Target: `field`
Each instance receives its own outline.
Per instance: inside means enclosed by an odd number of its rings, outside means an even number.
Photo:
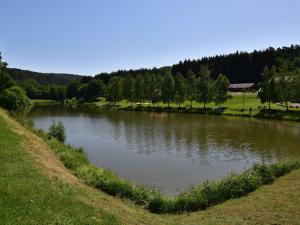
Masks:
[[[206,105],[207,110],[203,110],[203,104],[193,101],[193,109],[190,109],[190,102],[186,101],[181,105],[182,109],[179,111],[184,112],[201,113],[214,114],[218,114],[232,116],[247,116],[265,118],[300,121],[300,109],[291,109],[287,112],[285,107],[272,103],[271,106],[271,111],[265,110],[261,111],[260,108],[265,107],[265,109],[268,109],[268,104],[261,104],[260,100],[257,96],[257,93],[245,93],[244,102],[244,110],[243,107],[243,93],[230,93],[232,98],[220,106],[224,109],[221,111],[215,111],[218,107],[212,102]],[[178,105],[174,103],[170,104],[170,109],[167,109],[167,104],[159,103],[159,107],[163,110],[174,111],[178,111]],[[123,99],[116,108],[123,109],[129,109],[131,104]],[[103,97],[97,102],[95,104],[96,106],[101,108],[103,107],[107,107],[107,103]],[[152,105],[149,103],[144,103],[142,109],[146,110]],[[137,104],[133,103],[133,109],[137,109]],[[251,107],[251,113],[249,112]]]
[[[243,198],[231,200],[206,210],[193,213],[173,215],[154,215],[129,203],[107,195],[92,188],[86,186],[69,172],[62,164],[49,146],[40,138],[26,129],[9,117],[5,111],[0,110],[0,187],[0,224],[130,224],[257,224],[300,224],[300,169],[276,180],[273,184],[264,186],[256,191]]]

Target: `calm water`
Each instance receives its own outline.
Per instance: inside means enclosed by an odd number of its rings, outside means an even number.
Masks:
[[[39,106],[33,108],[30,115],[34,122],[36,127],[47,130],[53,120],[63,122],[67,132],[67,143],[77,147],[84,147],[89,158],[95,165],[113,170],[121,176],[139,184],[154,185],[167,194],[172,195],[185,190],[192,184],[197,184],[209,179],[216,179],[226,175],[232,171],[239,172],[251,166],[257,162],[269,162],[298,156],[300,152],[299,148],[300,124],[272,121],[266,121],[244,118],[225,118],[218,116],[206,116],[202,115],[115,111],[105,110],[101,111],[84,107],[73,109],[67,109],[60,106]]]

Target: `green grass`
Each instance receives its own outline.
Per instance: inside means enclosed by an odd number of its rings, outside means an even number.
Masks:
[[[60,102],[54,100],[40,99],[32,99],[33,104],[36,105],[49,105],[49,104],[51,105],[56,104],[60,104]]]
[[[283,107],[276,104],[271,104],[271,110],[260,110],[259,107],[264,106],[268,109],[268,104],[261,104],[259,98],[257,98],[257,93],[245,93],[244,106],[244,111],[243,108],[243,97],[242,93],[231,93],[232,98],[223,104],[222,105],[223,109],[221,111],[217,110],[216,105],[212,102],[206,105],[207,109],[203,111],[203,104],[195,101],[193,103],[193,109],[189,109],[190,102],[186,101],[181,105],[182,109],[178,109],[178,105],[174,103],[170,104],[170,109],[167,108],[167,104],[159,103],[159,108],[157,108],[157,105],[153,106],[150,104],[143,104],[143,107],[139,107],[135,104],[133,104],[133,109],[130,108],[130,103],[124,100],[120,102],[118,107],[113,107],[122,110],[132,110],[155,111],[169,111],[174,112],[195,113],[214,114],[219,115],[232,116],[255,117],[273,119],[287,120],[296,121],[300,121],[300,109],[291,109],[288,111]],[[101,108],[107,108],[108,104],[103,97],[97,102],[91,104],[96,105],[94,106]],[[252,110],[251,115],[249,111],[250,107]]]
[[[49,225],[60,224],[70,225],[76,224],[80,225],[87,224],[120,224],[115,217],[108,213],[92,207],[80,201],[78,197],[84,194],[78,189],[56,179],[51,179],[41,174],[32,164],[31,158],[25,153],[20,144],[21,138],[16,134],[12,132],[0,116],[0,208],[0,224],[11,225],[26,224],[31,225],[35,225],[45,224]]]

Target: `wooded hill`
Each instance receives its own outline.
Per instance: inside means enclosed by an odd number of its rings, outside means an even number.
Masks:
[[[18,69],[14,68],[6,68],[6,72],[15,80],[17,81],[30,80],[34,80],[41,84],[50,85],[66,85],[71,82],[76,81],[80,81],[81,77],[80,75],[69,74],[61,73],[45,73],[35,72],[27,70]]]
[[[300,67],[300,45],[291,45],[290,47],[274,48],[270,47],[264,50],[256,51],[256,50],[250,53],[246,52],[240,52],[224,55],[218,55],[211,57],[206,57],[196,60],[184,60],[170,67],[134,70],[121,70],[110,74],[106,73],[97,74],[95,78],[102,79],[105,83],[113,76],[126,76],[129,72],[134,78],[138,73],[143,75],[147,73],[154,74],[164,74],[165,71],[170,71],[174,77],[179,71],[186,79],[188,70],[192,70],[196,75],[204,65],[208,65],[213,79],[215,79],[221,73],[226,75],[229,79],[231,83],[243,83],[250,82],[259,83],[261,80],[261,72],[265,66],[271,67],[272,65],[276,65],[277,59],[281,58],[285,60],[289,61],[297,67]]]

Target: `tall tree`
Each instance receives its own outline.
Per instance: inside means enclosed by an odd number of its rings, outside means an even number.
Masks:
[[[162,98],[163,102],[168,104],[168,109],[169,107],[171,102],[173,101],[174,97],[174,92],[175,84],[173,76],[169,73],[166,73],[163,80],[162,87]]]
[[[288,65],[285,63],[283,63],[279,69],[279,80],[278,84],[279,90],[279,96],[282,102],[284,102],[287,111],[289,110],[288,103],[290,101],[291,97],[291,91],[290,86],[291,88],[291,83],[292,75],[288,68]]]
[[[191,109],[193,106],[193,101],[194,101],[196,97],[197,81],[195,73],[191,70],[190,69],[187,73],[186,86],[186,96],[189,101],[190,101]]]
[[[262,73],[261,72],[262,78],[262,80],[259,86],[260,86],[259,93],[258,91],[258,96],[263,104],[267,102],[268,102],[268,107],[270,111],[271,108],[271,102],[279,101],[278,100],[278,90],[275,78],[276,74],[276,67],[274,66],[272,66],[270,70],[268,66],[265,66]]]
[[[111,102],[115,105],[117,103],[119,106],[119,103],[122,99],[122,82],[120,77],[113,77],[110,81],[108,85],[107,92],[107,100]]]
[[[179,73],[178,72],[175,78],[175,101],[177,102],[179,109],[181,105],[183,103],[184,103],[186,96],[186,91],[185,80],[181,74]]]
[[[7,63],[3,62],[2,61],[1,51],[0,53],[0,93],[4,91],[5,89],[10,87],[14,85],[14,81],[11,78],[6,72],[5,70],[7,65]]]
[[[123,82],[123,95],[126,100],[131,103],[131,108],[132,106],[132,104],[134,100],[135,89],[133,88],[135,87],[134,80],[130,74],[127,74]]]
[[[206,104],[212,101],[213,99],[213,83],[210,77],[211,72],[207,66],[203,66],[200,71],[200,77],[198,85],[197,96],[197,100],[203,104],[204,109],[206,108]]]
[[[226,102],[231,96],[228,93],[228,88],[230,83],[228,78],[224,75],[223,74],[219,74],[214,84],[215,94],[214,98],[214,102],[220,107],[222,103]]]
[[[144,79],[143,75],[139,74],[138,76],[137,74],[135,85],[135,96],[136,102],[140,103],[140,106],[143,101],[144,97]]]
[[[75,97],[77,97],[75,98],[79,97],[79,94],[80,84],[81,86],[80,82],[76,81],[72,82],[70,82],[67,86],[66,93],[66,97],[70,99],[71,99]]]
[[[101,96],[104,96],[105,88],[104,82],[101,80],[95,79],[91,79],[93,80],[90,80],[87,86],[86,95],[87,98],[90,99],[94,100]]]
[[[159,75],[155,74],[151,76],[150,93],[151,91],[151,100],[152,104],[157,104],[159,107],[159,102],[161,99],[161,93],[162,77]]]
[[[151,77],[149,73],[145,73],[144,78],[144,100],[146,101],[150,101],[151,99]]]

